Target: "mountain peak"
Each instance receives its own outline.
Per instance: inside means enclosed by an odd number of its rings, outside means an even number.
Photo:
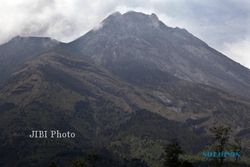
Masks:
[[[45,42],[54,43],[58,43],[60,42],[52,38],[48,37],[44,37],[28,36],[22,36],[18,35],[14,37],[7,42],[8,43],[21,43],[19,42],[23,43],[38,42]]]
[[[18,35],[12,38],[8,41],[7,42],[7,43],[18,42],[23,41],[21,40],[25,40],[29,37],[25,37]]]
[[[112,30],[112,32],[117,31],[125,33],[130,32],[135,32],[143,30],[151,31],[156,28],[158,28],[160,24],[162,24],[157,15],[153,13],[151,14],[146,14],[139,12],[132,11],[128,11],[127,13],[121,14],[120,12],[116,12],[110,15],[105,19],[102,22],[102,28],[103,28],[109,31]]]
[[[132,20],[137,22],[138,20],[139,22],[140,23],[145,21],[146,22],[150,21],[148,22],[152,22],[154,23],[159,22],[159,20],[156,14],[153,13],[150,15],[139,12],[131,11],[127,12],[122,15],[127,19]]]
[[[159,20],[158,16],[154,13],[153,13],[150,15],[152,19],[159,21]]]
[[[122,15],[119,11],[115,11],[117,12],[113,12],[112,14],[109,15],[112,16],[121,16]]]

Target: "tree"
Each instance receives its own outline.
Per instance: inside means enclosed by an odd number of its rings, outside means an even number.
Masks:
[[[51,167],[58,167],[55,162],[53,162],[48,166]]]
[[[188,161],[185,161],[182,163],[182,167],[194,167],[192,163]]]
[[[148,166],[146,162],[142,160],[134,158],[132,159],[131,160],[131,161],[127,163],[127,166],[132,167],[147,167]]]
[[[228,144],[230,137],[231,132],[231,128],[230,127],[220,126],[215,126],[211,128],[210,127],[210,132],[211,132],[213,137],[215,141],[214,149],[215,149],[214,151],[221,153],[225,151],[225,149]],[[224,165],[224,161],[225,157],[223,156],[219,156],[221,157],[215,157],[215,163],[216,167],[222,167]]]
[[[72,167],[87,167],[88,164],[87,163],[85,160],[76,160],[75,162],[74,160]]]
[[[236,152],[241,153],[242,147],[242,142],[240,138],[236,138],[235,137],[234,142],[231,146],[232,146],[232,151]],[[238,162],[240,158],[241,157],[237,156],[235,158],[235,162]]]
[[[165,156],[164,167],[181,167],[181,163],[179,159],[179,155],[184,153],[182,149],[177,141],[178,140],[173,140],[171,143],[166,146],[165,151],[166,156],[165,154]]]
[[[97,166],[97,162],[100,157],[99,156],[97,153],[94,152],[89,154],[88,155],[86,159],[88,163],[91,167],[96,167]]]

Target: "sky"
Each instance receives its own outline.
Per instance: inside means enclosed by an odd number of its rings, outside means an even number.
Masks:
[[[81,36],[92,28],[97,27],[102,20],[110,14],[116,11],[123,13],[132,10],[148,14],[155,13],[167,26],[184,28],[207,43],[212,47],[225,54],[229,57],[247,67],[250,68],[250,0],[159,0],[0,0],[0,44],[4,43],[17,35],[24,36],[44,36],[53,38],[65,42],[71,41]]]

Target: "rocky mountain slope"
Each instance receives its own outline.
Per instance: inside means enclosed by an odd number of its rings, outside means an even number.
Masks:
[[[1,102],[0,106],[1,112],[1,120],[0,127],[2,128],[1,135],[2,150],[1,154],[7,162],[5,165],[23,165],[32,164],[36,165],[37,158],[30,155],[30,151],[37,147],[37,156],[44,156],[38,161],[43,164],[47,162],[51,155],[56,156],[68,151],[73,153],[81,151],[83,152],[91,148],[110,146],[111,141],[116,141],[122,136],[136,136],[140,137],[147,134],[151,136],[149,129],[143,126],[132,127],[138,123],[137,119],[146,114],[148,118],[144,123],[150,122],[148,126],[153,130],[155,128],[161,128],[164,133],[162,140],[166,140],[174,136],[170,132],[177,128],[181,131],[180,136],[193,134],[199,141],[199,137],[187,128],[180,128],[181,123],[175,121],[171,121],[147,111],[143,112],[138,111],[145,109],[155,111],[156,108],[164,108],[165,105],[142,89],[133,86],[125,82],[119,80],[104,69],[96,67],[83,61],[75,60],[56,53],[48,53],[28,63],[26,67],[13,75],[8,82],[7,86],[1,91],[0,96]],[[52,129],[69,130],[77,132],[77,139],[70,141],[64,140],[58,143],[51,141],[48,143],[40,143],[27,138],[29,131],[34,128],[43,129]],[[10,157],[14,157],[19,156],[26,158],[17,158],[16,164],[14,164]],[[69,146],[66,148],[62,147],[65,142]],[[139,112],[139,115],[134,116],[135,112]],[[133,129],[134,133],[128,132]],[[41,148],[45,155],[40,152]],[[26,145],[25,149],[21,148]],[[48,149],[53,146],[52,150]],[[162,123],[158,122],[159,119]]]
[[[164,73],[166,72],[179,78],[197,83],[201,83],[222,89],[228,90],[240,95],[244,95],[250,98],[250,70],[233,61],[227,57],[210,47],[205,43],[188,32],[184,29],[167,27],[163,22],[161,22],[155,14],[150,15],[146,15],[142,13],[132,12],[128,12],[124,14],[115,13],[104,20],[99,29],[94,29],[78,39],[72,42],[69,46],[74,50],[88,56],[98,64],[104,65],[107,68],[119,75],[126,73],[133,75],[134,69],[139,65],[154,70],[158,70]]]
[[[66,166],[72,159],[80,157],[91,151],[105,149],[114,153],[125,160],[129,164],[131,159],[135,158],[144,160],[150,166],[155,167],[162,164],[164,145],[174,138],[178,139],[185,150],[191,154],[198,155],[211,141],[208,129],[215,124],[221,124],[229,126],[233,129],[233,136],[242,138],[244,154],[249,154],[250,101],[248,98],[249,70],[214,50],[198,39],[183,29],[166,27],[154,14],[150,15],[133,12],[129,12],[124,14],[116,13],[104,20],[100,29],[92,30],[78,39],[68,44],[64,44],[45,38],[20,38],[14,39],[0,47],[0,57],[2,65],[15,62],[13,66],[0,66],[5,76],[2,80],[3,86],[0,90],[0,153],[1,157],[0,166],[47,166],[50,162],[55,161],[62,166]],[[34,140],[27,137],[32,129],[57,129],[61,131],[72,131],[76,133],[76,139],[58,139]]]
[[[42,55],[38,58],[27,63],[26,67],[14,74],[0,93],[1,124],[1,154],[7,165],[14,165],[24,166],[30,164],[36,166],[38,161],[40,165],[46,164],[51,157],[62,159],[61,154],[67,154],[83,153],[94,148],[106,147],[127,157],[141,158],[148,162],[151,166],[155,166],[163,152],[163,145],[173,138],[178,138],[185,149],[194,153],[199,152],[209,141],[206,129],[215,122],[219,121],[239,129],[234,133],[240,133],[249,126],[249,115],[250,103],[244,99],[204,85],[195,85],[186,81],[173,78],[164,81],[165,88],[158,89],[142,88],[123,81],[103,68],[72,57],[54,52]],[[45,142],[26,138],[31,129],[51,129],[70,130],[76,132],[78,137],[72,140],[61,140]],[[37,150],[36,155],[41,158],[39,160],[29,152],[33,150]],[[131,145],[130,153],[126,153],[125,145]],[[15,165],[10,157],[26,157],[17,159]],[[138,147],[133,145],[141,142],[145,143]],[[244,142],[248,140],[247,136],[243,135]],[[153,151],[155,146],[160,150]],[[151,153],[146,153],[148,148]]]

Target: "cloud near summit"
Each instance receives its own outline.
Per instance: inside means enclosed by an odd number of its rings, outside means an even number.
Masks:
[[[147,13],[156,13],[163,22],[169,26],[185,28],[190,32],[203,40],[213,47],[226,54],[235,60],[249,67],[250,67],[250,46],[248,45],[250,41],[250,1],[246,0],[223,0],[219,1],[215,0],[177,0],[119,0],[121,1],[113,0],[43,0],[2,0],[0,7],[0,43],[4,43],[15,36],[19,35],[26,36],[48,36],[61,41],[68,42],[73,40],[82,35],[91,29],[100,27],[99,23],[108,15],[116,11],[120,11],[123,13],[130,10],[134,10]]]

